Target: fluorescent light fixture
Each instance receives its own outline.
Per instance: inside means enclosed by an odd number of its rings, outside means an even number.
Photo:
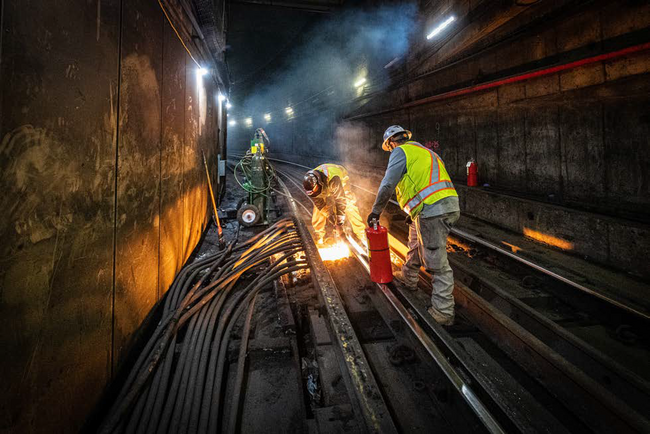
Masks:
[[[354,84],[355,87],[359,87],[365,84],[367,80],[366,79],[365,77],[362,77],[354,83]]]
[[[394,65],[394,64],[400,60],[400,57],[395,57],[394,59],[389,62],[389,63],[384,66],[384,69],[387,69]]]
[[[264,115],[264,119],[268,122],[272,121],[271,120],[271,116],[270,113],[268,113]]]
[[[238,123],[234,120],[230,120],[232,121],[229,121],[229,125],[232,126],[234,126]]]
[[[226,103],[226,108],[229,109],[233,108],[232,107],[232,104],[229,102]]]
[[[202,77],[208,73],[208,70],[205,68],[201,67],[197,70],[197,74]]]
[[[285,110],[285,112],[289,115],[293,114],[293,110],[292,107],[286,107]]]
[[[221,102],[222,102],[226,100],[226,98],[223,94],[219,93],[218,97],[218,101]]]
[[[251,127],[252,125],[252,118],[248,117],[250,118],[246,118],[245,121],[246,126]]]
[[[452,22],[455,20],[455,16],[451,16],[448,18],[431,31],[427,36],[427,39],[430,39],[436,36]]]

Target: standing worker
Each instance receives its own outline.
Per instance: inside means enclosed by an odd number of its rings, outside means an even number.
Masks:
[[[408,215],[406,220],[409,227],[408,253],[402,271],[396,273],[396,277],[407,285],[409,289],[416,291],[420,267],[423,263],[428,272],[433,273],[431,307],[427,310],[440,325],[452,325],[454,321],[453,272],[449,264],[446,251],[447,237],[453,224],[459,219],[460,213],[458,195],[445,168],[444,163],[436,153],[414,141],[410,141],[412,133],[395,124],[384,132],[382,149],[391,153],[384,177],[379,187],[376,199],[368,219],[368,225],[381,214],[395,189],[398,203]]]
[[[303,188],[314,204],[312,223],[319,244],[323,244],[325,237],[325,230],[327,221],[331,216],[335,222],[335,230],[339,236],[343,234],[343,227],[346,217],[350,223],[354,235],[362,242],[365,238],[365,227],[356,204],[355,195],[349,190],[348,183],[349,178],[347,170],[343,166],[332,164],[322,164],[314,169],[307,172],[303,180]]]

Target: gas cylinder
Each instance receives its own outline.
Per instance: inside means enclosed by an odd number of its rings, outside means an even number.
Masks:
[[[374,224],[366,229],[366,234],[368,242],[369,257],[370,275],[372,281],[378,283],[388,283],[393,280],[392,269],[390,257],[390,252],[388,240],[388,232],[386,228],[380,225],[374,220]]]
[[[478,186],[478,168],[477,164],[474,160],[470,160],[467,164],[467,186],[474,187]]]

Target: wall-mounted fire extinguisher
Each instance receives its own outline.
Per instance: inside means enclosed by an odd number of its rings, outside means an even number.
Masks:
[[[379,224],[378,220],[373,220],[371,226],[365,229],[368,242],[370,276],[372,281],[378,283],[390,283],[393,279],[387,229]]]
[[[467,168],[467,186],[474,187],[478,186],[478,167],[476,162],[473,159],[468,162],[466,166]]]

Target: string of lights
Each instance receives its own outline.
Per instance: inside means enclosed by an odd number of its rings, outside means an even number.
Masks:
[[[345,101],[341,104],[349,104],[354,102],[366,100],[377,94],[381,90],[392,81],[403,77],[405,73],[382,79],[380,74],[364,74],[355,79],[352,86],[357,89],[355,97]],[[286,116],[286,120],[293,120],[305,116],[305,112],[298,116],[295,109],[308,102],[314,103],[320,100],[317,98],[323,94],[330,95],[335,93],[336,84],[333,84],[312,95],[297,102],[291,103],[284,109]],[[449,15],[442,21],[437,24],[426,36],[427,41],[433,39],[440,34],[456,20],[455,15]],[[280,109],[270,110],[267,109],[262,118],[268,123],[272,122],[274,113]],[[250,115],[245,118],[245,127],[251,128],[253,124],[253,120]],[[397,57],[383,67],[386,69],[398,63],[401,58]],[[229,123],[230,126],[237,126],[237,121],[233,118]]]

